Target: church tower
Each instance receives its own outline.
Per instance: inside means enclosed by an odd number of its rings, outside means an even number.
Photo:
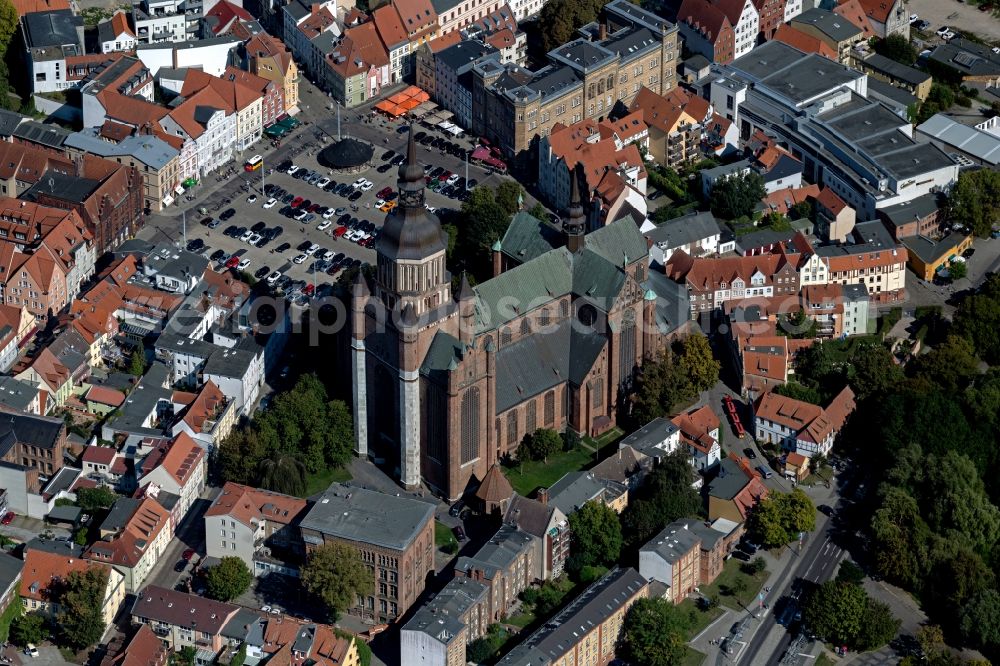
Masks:
[[[400,203],[386,216],[382,235],[377,244],[376,296],[390,312],[401,313],[405,306],[412,305],[416,316],[423,319],[427,313],[451,302],[451,277],[446,266],[447,238],[437,218],[426,209],[424,171],[416,159],[416,145],[411,124],[408,141],[406,162],[399,167],[397,184]]]
[[[448,322],[455,324],[454,314],[456,307],[451,295],[451,277],[446,266],[447,238],[437,218],[425,208],[424,173],[416,158],[416,145],[411,124],[408,140],[407,159],[398,172],[399,204],[385,218],[382,234],[376,246],[377,258],[376,273],[371,294],[361,284],[355,287],[353,310],[354,322],[352,348],[356,436],[358,454],[371,453],[370,446],[397,446],[401,484],[410,489],[419,487],[421,480],[421,388],[420,367],[437,327]],[[383,407],[383,413],[368,415],[367,405],[375,400]]]
[[[563,229],[567,239],[567,249],[574,254],[584,248],[584,238],[587,231],[587,218],[581,200],[579,183],[582,176],[579,163],[576,168],[570,170],[570,180],[571,190],[570,203],[563,221]]]

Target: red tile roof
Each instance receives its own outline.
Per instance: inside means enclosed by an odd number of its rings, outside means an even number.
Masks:
[[[129,24],[127,14],[123,11],[118,11],[111,17],[111,25],[115,36],[126,34],[135,38],[135,34]]]
[[[377,34],[376,28],[373,23],[364,23],[355,27],[347,28],[339,44],[327,57],[326,62],[331,69],[345,79],[368,72],[371,67],[381,67],[389,64],[389,57]]]
[[[424,32],[436,30],[438,17],[430,0],[394,0],[393,3],[399,15],[406,32],[413,38],[421,37]]]
[[[696,123],[703,122],[708,119],[710,108],[708,101],[701,97],[690,95],[680,88],[675,87],[665,95],[660,95],[643,86],[637,94],[630,107],[631,111],[642,110],[643,119],[646,124],[668,134],[676,130],[678,123],[686,116]]]
[[[895,4],[896,3],[888,0],[857,0],[867,16],[881,23],[886,23]]]
[[[388,48],[392,48],[409,41],[408,33],[404,28],[399,15],[395,7],[391,4],[387,4],[375,9],[372,13],[373,21],[377,31],[382,40],[383,44]]]
[[[683,0],[677,15],[678,21],[683,21],[698,31],[711,43],[716,44],[721,34],[728,28],[733,30],[733,25],[722,10],[707,0]]]
[[[284,524],[291,524],[306,511],[307,505],[305,500],[274,492],[250,487],[235,483],[227,482],[218,498],[206,512],[205,516],[228,516],[250,527],[252,519],[269,521]]]
[[[678,427],[685,442],[705,454],[709,453],[716,443],[716,439],[711,434],[712,430],[717,430],[720,426],[719,419],[707,404],[699,408],[678,415],[671,419],[672,423]]]
[[[199,433],[204,432],[206,421],[218,418],[220,411],[225,408],[227,401],[225,396],[222,392],[210,379],[205,384],[190,404],[182,419],[194,432]]]
[[[181,432],[174,439],[159,464],[172,477],[182,486],[186,484],[204,457],[205,452],[187,433]]]
[[[84,572],[93,567],[107,571],[109,567],[104,564],[97,563],[63,554],[29,548],[24,551],[24,564],[20,582],[19,595],[23,598],[47,602],[51,600],[50,591],[50,586],[54,583],[65,580],[71,572]]]
[[[169,658],[170,652],[166,645],[153,632],[148,625],[142,624],[128,643],[119,644],[113,643],[109,648],[109,652],[101,662],[100,666],[164,666]],[[120,647],[117,651],[114,646]]]
[[[834,8],[833,12],[846,19],[862,31],[865,38],[870,38],[876,35],[874,31],[863,7],[859,0],[845,0]]]
[[[170,530],[170,513],[152,498],[148,497],[142,500],[122,530],[116,534],[109,540],[96,541],[83,555],[90,560],[127,567],[135,567],[152,546],[155,539],[165,530]]]
[[[216,35],[224,33],[231,25],[234,21],[253,21],[254,17],[248,12],[240,6],[233,3],[228,0],[219,0],[204,17],[205,19],[214,18],[218,20],[211,28],[212,33]]]
[[[117,450],[111,447],[99,446],[85,446],[81,459],[84,462],[99,464],[110,465],[114,460],[117,454]],[[96,388],[103,388],[101,387],[93,387]]]
[[[820,204],[835,216],[848,206],[830,187],[825,187],[820,193],[816,202]]]
[[[19,17],[31,13],[42,12],[46,12],[58,10],[72,9],[68,0],[13,0],[13,4]]]
[[[126,398],[125,394],[120,391],[100,386],[92,386],[88,391],[85,398],[89,401],[114,407],[120,407],[124,402]],[[106,447],[94,447],[97,448],[108,448]]]
[[[809,199],[818,197],[820,193],[819,185],[811,184],[798,188],[786,188],[775,191],[767,195],[762,199],[762,203],[772,211],[787,214],[792,207],[796,204]]]
[[[815,53],[834,61],[838,60],[838,55],[835,50],[821,40],[813,36],[800,31],[788,24],[783,24],[779,26],[772,39],[778,41],[782,42],[806,53]]]

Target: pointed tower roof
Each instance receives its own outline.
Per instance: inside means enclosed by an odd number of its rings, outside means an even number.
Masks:
[[[421,260],[443,251],[447,246],[447,238],[438,219],[426,209],[424,202],[425,181],[423,168],[417,161],[413,128],[411,124],[407,150],[407,161],[399,168],[397,185],[399,194],[398,205],[386,217],[383,227],[383,232],[376,247],[378,254],[389,260]]]
[[[514,492],[512,486],[503,474],[498,465],[494,464],[488,471],[475,494],[477,498],[486,503],[498,503],[503,502],[511,498]]]
[[[412,303],[407,303],[404,307],[400,315],[400,321],[403,326],[408,327],[415,326],[417,323],[416,311]]]
[[[356,298],[366,298],[371,294],[366,280],[363,274],[363,271],[359,270],[356,274],[352,284],[352,295]]]
[[[466,273],[463,271],[458,297],[460,302],[473,299],[475,295],[469,282]]]

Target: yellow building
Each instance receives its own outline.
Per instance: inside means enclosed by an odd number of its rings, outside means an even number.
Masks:
[[[914,236],[905,238],[901,241],[906,247],[908,251],[908,266],[920,278],[928,281],[932,280],[938,271],[948,266],[956,257],[960,257],[963,252],[972,246],[973,242],[972,236],[953,232],[938,241],[934,241],[924,236]]]
[[[245,46],[248,56],[249,71],[256,75],[273,81],[283,92],[284,111],[288,113],[292,110],[297,110],[299,99],[298,83],[299,77],[298,69],[290,53],[282,41],[264,32],[260,32],[248,41]]]

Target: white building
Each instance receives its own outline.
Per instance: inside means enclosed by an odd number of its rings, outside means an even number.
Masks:
[[[675,251],[682,250],[692,257],[710,256],[720,252],[721,227],[710,212],[695,212],[655,225],[648,220],[640,230],[650,244],[649,261],[664,266]]]
[[[118,11],[108,20],[98,24],[98,40],[100,44],[102,53],[107,53],[123,51],[127,52],[135,49],[137,42],[135,33],[129,24],[128,15],[122,11]]]
[[[240,44],[239,39],[231,36],[224,36],[192,41],[179,40],[175,42],[159,43],[137,46],[136,55],[149,69],[154,77],[161,68],[192,68],[197,69],[211,76],[222,77],[228,65],[232,64],[236,56],[232,53]]]
[[[224,394],[235,402],[235,409],[245,415],[249,415],[253,409],[265,380],[263,347],[256,345],[252,338],[247,338],[254,345],[244,345],[231,349],[219,348],[207,360],[202,370],[203,379],[213,381]]]
[[[734,58],[739,58],[748,53],[756,46],[756,42],[759,31],[759,13],[751,0],[745,0],[738,19],[734,21],[732,15],[729,20],[733,23],[735,41]]]
[[[837,436],[855,407],[854,395],[849,386],[845,387],[825,408],[771,392],[765,393],[754,404],[756,440],[779,445],[786,451],[793,451],[809,457],[816,455],[828,456]]]
[[[155,498],[161,493],[170,493],[178,498],[170,512],[174,528],[182,521],[191,507],[198,499],[205,486],[208,455],[204,449],[185,433],[180,433],[164,446],[158,446],[141,461],[136,463],[136,474],[139,488],[155,487],[155,491],[147,490],[147,495]]]

